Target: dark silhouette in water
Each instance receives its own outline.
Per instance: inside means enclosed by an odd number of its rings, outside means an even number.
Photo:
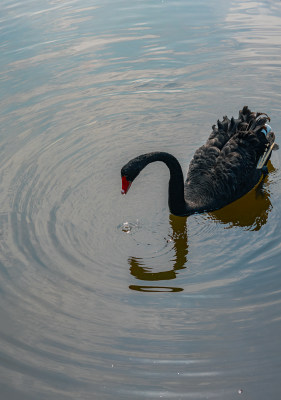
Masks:
[[[181,288],[169,286],[155,286],[156,281],[166,281],[175,279],[179,271],[186,268],[185,265],[187,263],[188,247],[187,231],[186,222],[186,218],[180,218],[171,214],[169,222],[170,222],[171,232],[170,239],[173,244],[174,256],[172,269],[154,272],[153,267],[146,266],[145,262],[142,258],[130,257],[128,261],[130,265],[130,271],[133,276],[139,280],[153,282],[154,285],[130,285],[130,289],[140,291],[146,291],[151,292],[155,291],[160,292],[160,291],[177,292],[184,290]]]
[[[196,151],[190,165],[185,184],[181,167],[177,159],[169,153],[163,152],[154,152],[141,155],[128,162],[121,170],[122,182],[122,193],[125,194],[138,174],[151,162],[160,161],[164,162],[170,170],[169,193],[169,207],[172,214],[180,216],[186,216],[197,213],[217,210],[238,199],[251,190],[259,181],[263,174],[267,173],[266,164],[270,158],[272,149],[278,146],[274,144],[275,137],[274,133],[268,130],[267,122],[271,119],[265,114],[251,112],[246,105],[239,113],[238,119],[224,117],[222,122],[218,121],[206,143]],[[263,162],[258,162],[262,158]]]

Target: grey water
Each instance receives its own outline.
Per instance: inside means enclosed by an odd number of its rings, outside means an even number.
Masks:
[[[0,6],[0,286],[0,398],[11,400],[210,399],[222,400],[235,399],[276,400],[281,398],[281,231],[280,151],[273,152],[267,178],[243,198],[217,212],[181,218],[169,215],[167,189],[169,177],[166,167],[158,163],[148,166],[139,176],[126,196],[121,196],[120,169],[130,158],[149,151],[168,151],[178,158],[185,172],[194,152],[206,139],[218,118],[235,115],[245,104],[254,110],[268,113],[279,144],[281,121],[281,3],[276,0],[197,0],[113,0],[25,0],[2,0]]]

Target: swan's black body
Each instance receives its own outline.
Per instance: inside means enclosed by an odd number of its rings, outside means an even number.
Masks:
[[[232,202],[245,194],[257,184],[262,175],[263,171],[257,168],[258,161],[268,146],[274,142],[275,136],[273,131],[265,135],[264,131],[265,125],[269,118],[266,114],[252,113],[246,105],[239,113],[238,119],[224,117],[222,122],[218,121],[206,143],[196,151],[190,165],[185,184],[181,167],[176,158],[168,153],[162,152],[148,153],[135,158],[127,163],[121,170],[121,174],[125,181],[132,182],[146,165],[155,161],[162,161],[167,165],[170,171],[169,194],[169,207],[172,214],[182,216],[200,212],[211,211],[218,209]]]

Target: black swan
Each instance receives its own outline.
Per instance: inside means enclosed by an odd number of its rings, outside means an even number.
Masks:
[[[126,194],[134,180],[143,168],[154,161],[163,161],[170,170],[169,193],[169,208],[171,213],[178,216],[187,216],[192,214],[213,211],[221,208],[241,197],[253,188],[259,181],[261,177],[267,173],[266,165],[271,156],[272,150],[279,147],[275,144],[275,136],[267,122],[271,120],[265,113],[253,113],[246,105],[239,113],[238,119],[223,117],[223,121],[218,121],[212,128],[212,132],[206,143],[196,151],[190,165],[185,184],[181,167],[177,159],[169,153],[163,152],[154,152],[141,155],[128,162],[121,170],[122,184],[122,194]]]

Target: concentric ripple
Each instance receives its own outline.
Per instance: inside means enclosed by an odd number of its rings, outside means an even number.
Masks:
[[[0,175],[0,399],[31,400],[120,400],[156,398],[233,400],[239,397],[259,400],[280,398],[280,233],[280,151],[273,153],[268,177],[244,198],[217,212],[183,218],[171,216],[168,209],[168,169],[159,163],[147,167],[137,178],[126,196],[121,196],[120,168],[132,157],[154,150],[168,151],[178,158],[185,172],[194,152],[205,140],[217,118],[236,113],[245,103],[254,110],[268,112],[276,136],[280,125],[280,5],[276,2],[230,2],[182,1],[136,2],[109,0],[93,3],[88,0],[15,2],[8,0],[0,4],[1,57],[0,62],[1,102]]]

